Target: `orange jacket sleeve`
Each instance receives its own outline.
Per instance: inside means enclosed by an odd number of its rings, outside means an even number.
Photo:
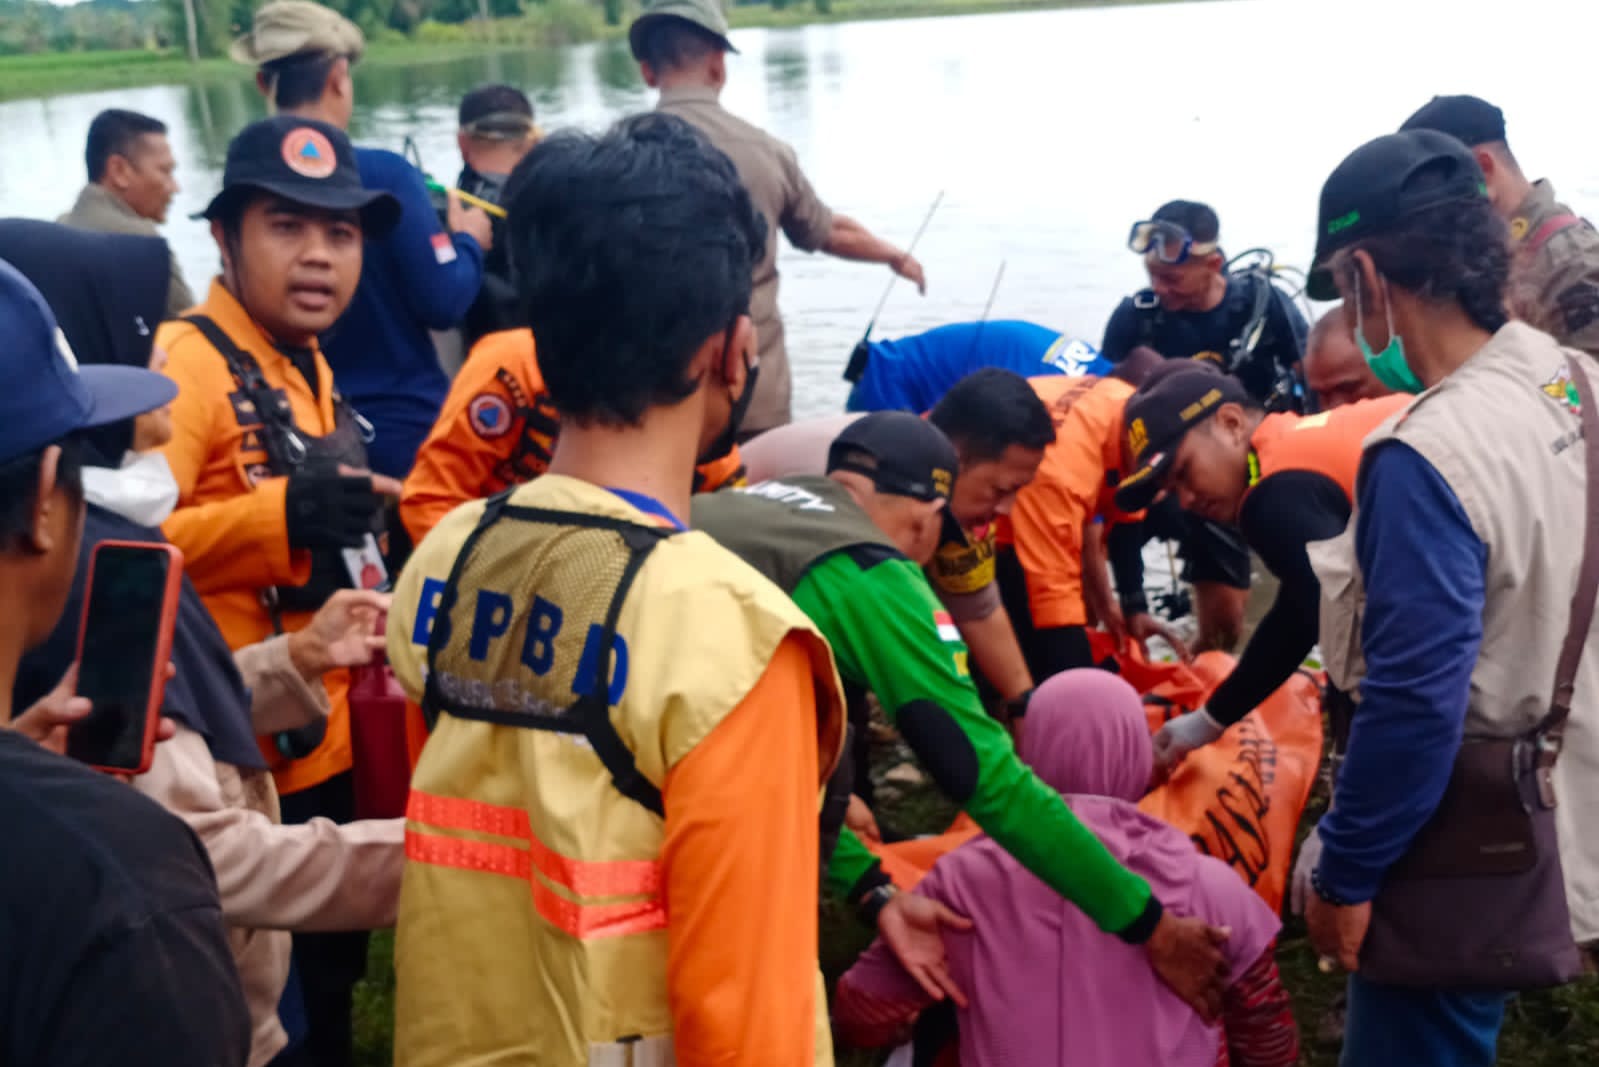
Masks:
[[[496,472],[511,459],[523,434],[518,400],[502,380],[502,371],[516,379],[528,398],[543,390],[541,381],[528,381],[526,371],[532,369],[532,339],[526,330],[490,335],[476,345],[454,380],[436,422],[418,452],[412,471],[404,482],[400,510],[402,520],[414,543],[419,543],[442,518],[461,503],[487,496],[504,489],[506,482]]]
[[[1059,476],[1046,461],[1034,481],[1020,493],[1010,516],[1017,556],[1024,569],[1034,624],[1040,627],[1056,627],[1083,624],[1082,577],[1083,526],[1091,503],[1079,499],[1066,479]]]
[[[267,479],[248,491],[241,480],[236,494],[202,500],[196,490],[214,451],[226,447],[221,417],[233,418],[228,398],[234,387],[219,359],[194,330],[170,343],[166,374],[177,383],[179,392],[172,405],[172,440],[162,449],[179,488],[179,506],[163,526],[164,533],[185,555],[185,571],[202,595],[223,590],[305,582],[309,576],[309,554],[291,552],[288,542],[285,497],[287,478]]]
[[[665,782],[666,840],[663,853],[668,907],[671,917],[667,979],[679,1067],[811,1067],[816,1037],[818,874],[818,765],[815,691],[809,656],[793,636],[781,644],[756,687],[732,713],[672,769]]]

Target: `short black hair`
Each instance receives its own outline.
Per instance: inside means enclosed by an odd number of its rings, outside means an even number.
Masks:
[[[1378,273],[1391,283],[1433,304],[1455,303],[1477,327],[1493,334],[1507,322],[1506,300],[1511,260],[1507,227],[1486,197],[1446,202],[1417,211],[1378,234],[1359,241],[1334,254],[1334,269],[1348,273],[1355,270],[1351,252],[1363,248],[1371,257]],[[1416,189],[1451,179],[1444,167],[1420,170],[1412,180]]]
[[[710,54],[725,51],[722,41],[712,33],[684,19],[674,18],[655,19],[655,25],[646,28],[641,46],[641,59],[657,71],[676,70],[700,60]]]
[[[525,93],[513,86],[502,84],[487,84],[471,90],[463,97],[458,110],[458,125],[463,128],[490,115],[507,114],[523,115],[531,119],[534,115],[533,105]]]
[[[1174,200],[1163,205],[1151,216],[1154,220],[1174,223],[1186,230],[1195,243],[1210,243],[1219,241],[1219,220],[1215,211],[1205,203],[1183,200]]]
[[[89,182],[98,182],[104,178],[110,160],[114,155],[130,159],[140,137],[148,135],[165,135],[168,127],[159,120],[143,114],[123,109],[109,109],[101,112],[91,121],[86,140],[85,161]]]
[[[333,53],[313,52],[301,52],[262,64],[260,71],[271,91],[273,100],[278,110],[288,110],[314,103],[322,98],[330,72],[339,58],[348,58]]]
[[[993,367],[976,370],[952,386],[927,417],[955,444],[963,462],[985,462],[999,459],[1012,445],[1035,451],[1042,450],[1055,441],[1055,426],[1047,407],[1026,379],[1011,371]]]
[[[533,330],[545,383],[559,411],[579,424],[634,425],[651,406],[677,403],[693,393],[697,384],[684,376],[689,362],[708,338],[729,329],[749,309],[753,270],[765,250],[766,226],[729,159],[692,126],[675,116],[652,113],[625,119],[600,136],[568,130],[539,143],[517,167],[507,184],[507,239],[526,319]]]
[[[30,532],[33,512],[37,501],[40,470],[44,454],[50,446],[45,447],[0,463],[0,551],[11,551],[16,542]],[[55,443],[61,447],[61,454],[57,463],[56,486],[76,503],[83,498],[82,475],[82,443],[74,434]]]

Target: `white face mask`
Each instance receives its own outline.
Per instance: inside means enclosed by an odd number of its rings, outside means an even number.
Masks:
[[[99,467],[86,467],[83,472],[85,496],[89,502],[113,512],[134,523],[148,527],[157,527],[171,515],[179,500],[179,489],[164,455],[157,451],[137,453],[131,451],[124,455],[122,466],[116,470]]]

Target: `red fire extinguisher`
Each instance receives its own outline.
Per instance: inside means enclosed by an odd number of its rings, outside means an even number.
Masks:
[[[404,816],[410,785],[410,770],[406,733],[406,696],[382,653],[378,651],[368,665],[351,669],[351,684],[348,697],[356,809],[357,818],[395,818]],[[379,635],[384,633],[384,620],[380,618],[375,632]]]

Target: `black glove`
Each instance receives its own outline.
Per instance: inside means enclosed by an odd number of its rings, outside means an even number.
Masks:
[[[382,506],[382,500],[374,490],[370,477],[341,475],[333,471],[291,475],[286,492],[286,523],[290,546],[294,549],[359,547],[374,527],[374,518]]]

